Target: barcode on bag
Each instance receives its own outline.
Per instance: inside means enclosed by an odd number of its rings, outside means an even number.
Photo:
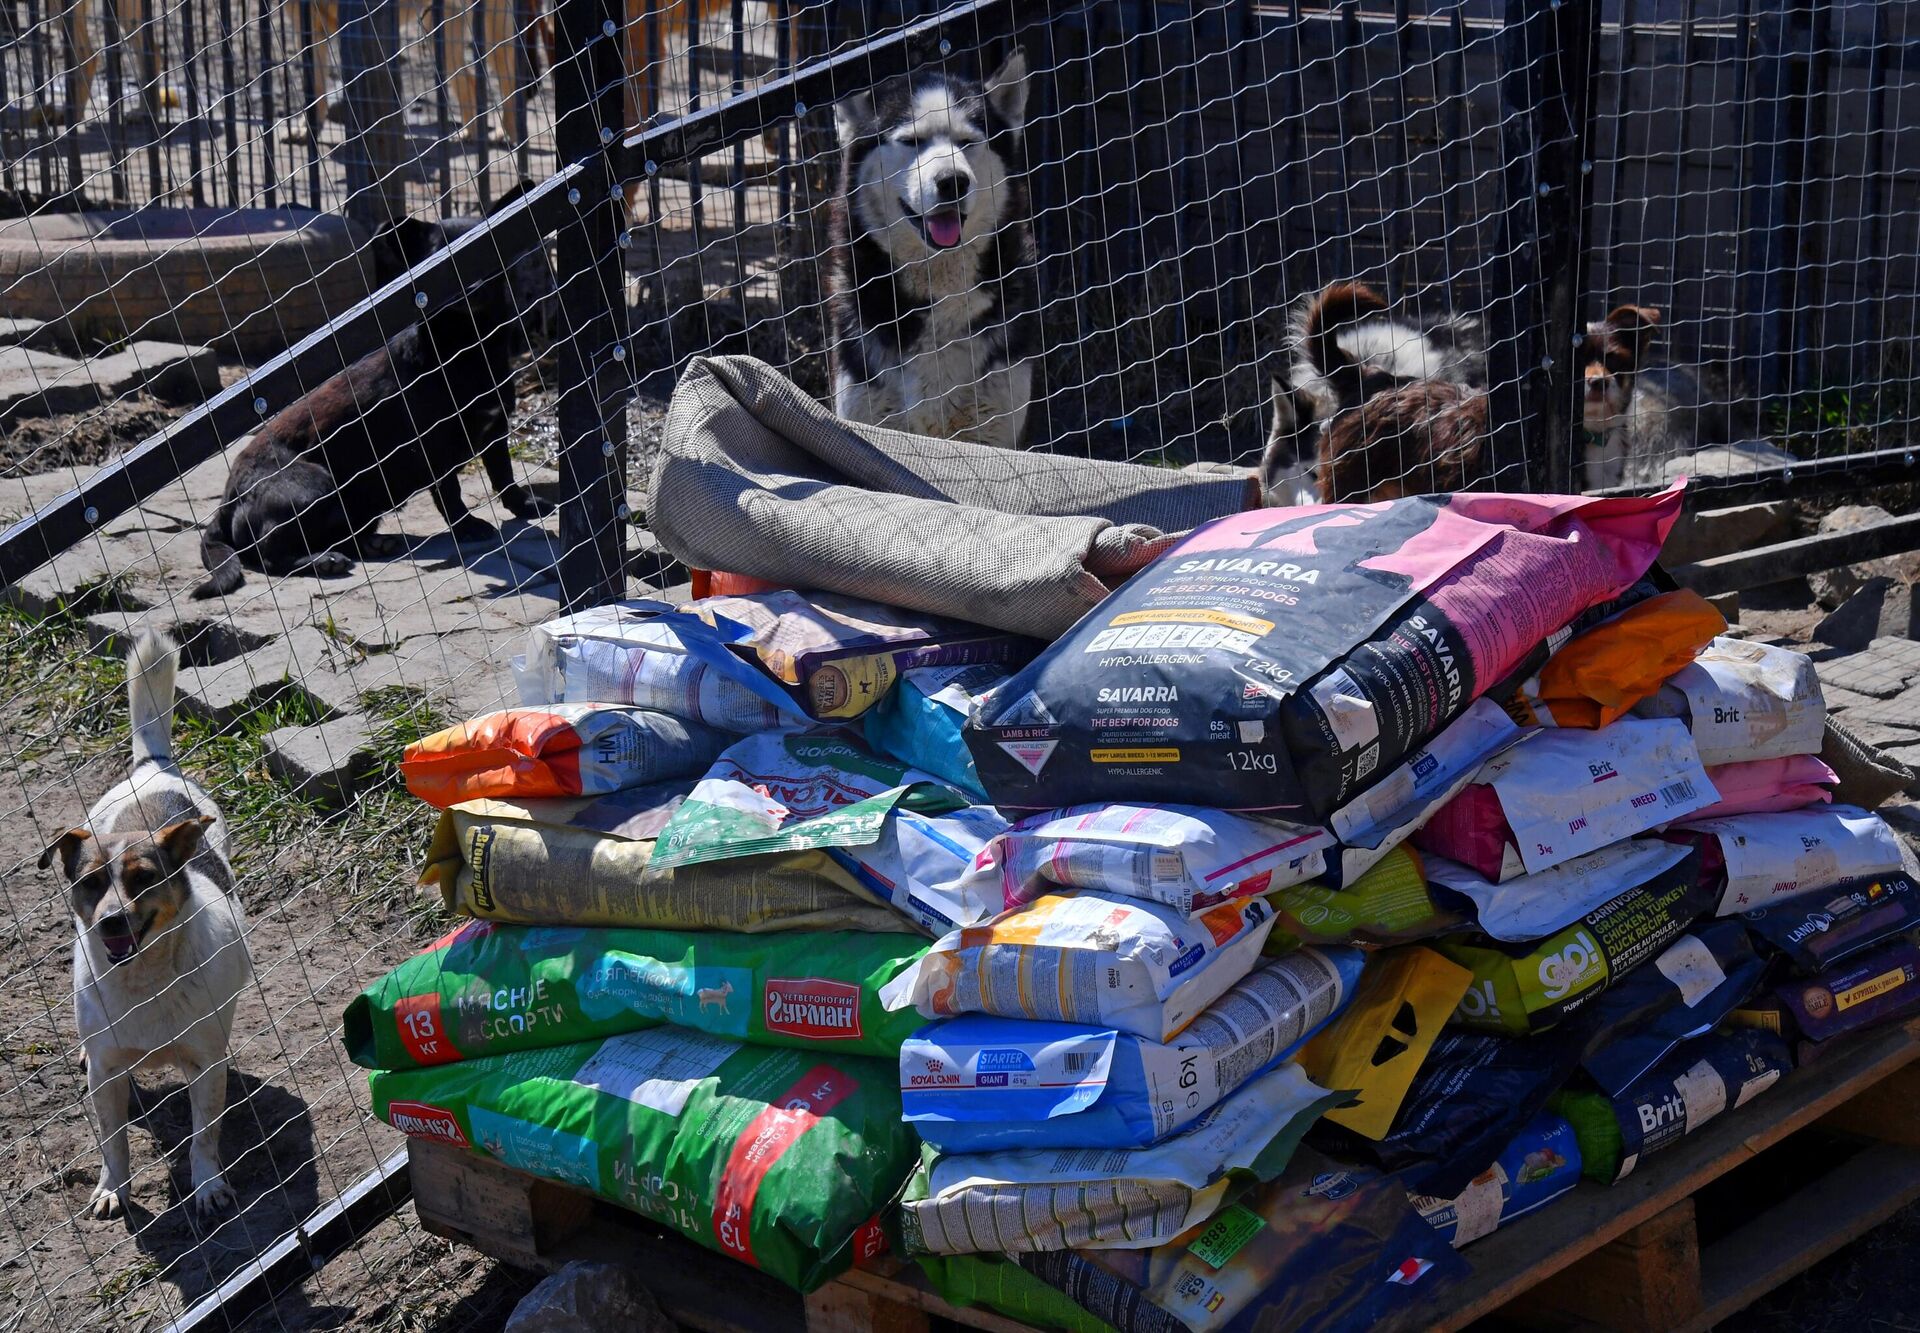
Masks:
[[[1665,805],[1672,806],[1695,799],[1695,789],[1690,779],[1685,779],[1661,788],[1661,796]]]
[[[1077,1074],[1085,1072],[1091,1065],[1093,1058],[1093,1053],[1085,1051],[1073,1051],[1062,1054],[1061,1061],[1063,1071],[1069,1074]]]

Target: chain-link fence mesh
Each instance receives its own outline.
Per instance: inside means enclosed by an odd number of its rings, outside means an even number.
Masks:
[[[926,428],[938,392],[948,433],[978,437],[1021,419],[1023,448],[1141,463],[1261,466],[1281,502],[1337,483],[1343,498],[1430,486],[1649,483],[1681,467],[1722,467],[1904,447],[1912,418],[1916,257],[1908,93],[1913,5],[1692,0],[1543,7],[1494,3],[1013,4],[988,0],[908,43],[936,5],[679,0],[588,13],[521,0],[5,0],[0,35],[0,513],[4,535],[6,934],[0,1025],[8,1091],[0,1101],[0,1328],[160,1327],[256,1261],[395,1152],[339,1042],[339,1014],[357,990],[445,927],[414,885],[432,814],[395,785],[393,762],[409,738],[509,702],[521,634],[568,601],[560,562],[585,551],[601,592],[680,594],[687,573],[651,547],[645,493],[675,377],[691,355],[749,352],[822,399]],[[135,1073],[127,1216],[95,1217],[101,1158],[75,1020],[74,915],[67,875],[37,857],[128,771],[127,647],[147,628],[182,644],[172,758],[223,811],[252,976],[237,986],[219,1147],[232,1206],[195,1211],[189,1087],[164,1061]],[[250,1329],[491,1327],[515,1282],[409,1226],[405,1211],[303,1282],[248,1296]],[[126,984],[167,991],[163,939],[186,939],[192,914],[141,943]],[[321,440],[332,477],[281,495],[288,457]],[[1391,429],[1361,399],[1413,393],[1433,402]],[[1300,337],[1315,296],[1353,281],[1368,287],[1323,305],[1320,343]],[[588,505],[600,458],[626,485]],[[1025,363],[1028,387],[974,388]],[[836,220],[844,174],[868,194]],[[880,75],[912,64],[918,81],[889,93]]]

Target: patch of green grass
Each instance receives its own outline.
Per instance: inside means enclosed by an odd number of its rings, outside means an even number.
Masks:
[[[160,1265],[151,1257],[136,1254],[122,1257],[115,1266],[111,1274],[96,1290],[95,1297],[102,1307],[116,1306],[136,1289],[158,1277],[162,1271]]]

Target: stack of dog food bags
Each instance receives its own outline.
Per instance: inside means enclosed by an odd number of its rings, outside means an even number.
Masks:
[[[688,605],[625,604],[539,626],[519,667],[524,706],[474,719],[412,745],[401,766],[411,792],[442,810],[425,877],[467,922],[365,990],[345,1015],[348,1050],[371,1070],[374,1111],[401,1129],[592,1191],[804,1290],[882,1246],[880,1228],[919,1154],[894,1086],[899,1051],[920,1020],[880,1005],[879,990],[911,967],[957,907],[939,893],[1004,821],[932,775],[875,755],[850,728],[903,675],[989,669],[1031,653],[1027,641],[844,599],[780,593]],[[893,719],[892,728],[919,734],[941,719]]]
[[[347,1014],[349,1049],[373,1074],[375,1111],[400,1128],[589,1189],[806,1290],[885,1248],[916,1259],[942,1293],[1048,1327],[1145,1331],[1358,1326],[1424,1301],[1464,1269],[1455,1251],[1590,1179],[1605,1182],[1776,1083],[1806,1050],[1920,1006],[1920,894],[1884,821],[1836,799],[1820,685],[1804,655],[1731,636],[1713,607],[1668,582],[1654,561],[1681,504],[1678,490],[1636,500],[1468,494],[1246,513],[1195,530],[1051,644],[828,594],[784,592],[605,607],[538,627],[518,667],[524,704],[421,741],[402,764],[412,791],[443,810],[425,876],[467,923],[368,989]]]

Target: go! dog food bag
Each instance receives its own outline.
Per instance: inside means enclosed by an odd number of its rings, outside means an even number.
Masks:
[[[406,1134],[470,1150],[537,1176],[586,1190],[805,1292],[883,1248],[877,1223],[913,1169],[919,1145],[900,1119],[891,1062],[808,1051],[751,1046],[708,1034],[661,1027],[589,1041],[370,1076],[374,1114]]]
[[[1297,1065],[1284,1063],[1249,1083],[1181,1132],[1151,1147],[1106,1151],[1037,1150],[943,1155],[930,1148],[909,1184],[900,1210],[903,1245],[909,1253],[1035,1252],[1077,1247],[1147,1248],[1167,1242],[1216,1213],[1237,1185],[1278,1175],[1314,1119],[1341,1098],[1315,1087]]]
[[[1734,915],[1781,900],[1828,889],[1849,881],[1892,873],[1903,867],[1899,841],[1882,817],[1854,806],[1835,805],[1688,822],[1679,831],[1700,842],[1709,874],[1724,870],[1725,884],[1716,915]]]
[[[689,719],[732,733],[744,734],[809,725],[808,716],[792,696],[759,667],[737,655],[729,645],[748,631],[738,624],[717,628],[695,616],[672,612],[664,603],[631,600],[562,616],[531,629],[524,655],[513,662],[522,705],[535,706],[582,702],[627,703]]]
[[[1290,1055],[1345,1005],[1361,972],[1362,956],[1352,949],[1303,950],[1256,968],[1175,1037],[1164,1043],[1089,1025],[1056,1024],[970,1015],[932,1025],[901,1046],[900,1060],[903,1112],[925,1141],[947,1152],[1146,1146],[1190,1123],[1253,1077]]]
[[[1718,800],[1685,726],[1675,720],[1649,721],[1633,719],[1595,730],[1552,729],[1536,732],[1487,762],[1475,780],[1445,806],[1413,837],[1417,846],[1468,866],[1497,881],[1545,871],[1568,860],[1684,818]]]
[[[652,865],[655,840],[689,789],[685,783],[630,789],[594,799],[517,801],[467,801],[443,812],[435,828],[421,882],[437,886],[448,910],[487,920],[533,925],[729,930],[739,932],[845,930],[911,932],[912,926],[821,851],[793,852],[669,870]]]
[[[528,927],[473,920],[392,970],[353,999],[345,1013],[345,1042],[351,1059],[365,1067],[391,1069],[438,1064],[601,1037],[666,1024],[732,1037],[753,1044],[892,1057],[917,1025],[916,1016],[892,1014],[880,1007],[877,992],[925,947],[909,936],[843,933],[759,935],[608,928]]]
[[[1473,973],[1473,980],[1456,1013],[1455,1022],[1482,1030],[1520,1033],[1540,1031],[1566,1018],[1603,992],[1614,980],[1657,955],[1712,905],[1717,890],[1701,881],[1700,856],[1691,851],[1629,887],[1544,939],[1508,944],[1492,938],[1436,940],[1433,948]]]
[[[984,785],[998,807],[1049,809],[1084,802],[1171,803],[1236,810],[1298,811],[1321,821],[1420,747],[1580,612],[1632,588],[1651,563],[1680,509],[1678,487],[1655,497],[1626,499],[1484,494],[1413,497],[1378,503],[1267,509],[1222,518],[1196,530],[1115,592],[983,703],[966,734]]]
[[[809,716],[822,721],[857,718],[879,703],[907,670],[931,667],[1024,663],[1038,646],[1023,636],[838,594],[781,590],[737,596],[715,596],[686,604],[679,609],[722,630],[734,651],[749,657],[789,691]]]
[[[968,666],[919,668],[905,671],[897,685],[863,716],[865,739],[872,749],[901,763],[930,772],[978,801],[987,799],[961,732],[978,699],[1008,678],[1004,669],[995,663]]]
[[[1158,904],[1086,892],[1074,895],[1048,895],[982,924],[951,932],[881,993],[888,1008],[914,1007],[928,1019],[983,1012],[1001,1017],[1102,1025],[1160,1042],[1172,1037],[1254,968],[1274,917],[1260,898],[1236,900],[1192,917]]]
[[[1702,762],[1712,765],[1821,753],[1827,712],[1814,664],[1805,654],[1755,641],[1716,637],[1692,663],[1679,670],[1657,693],[1634,707],[1638,716],[1686,719]]]
[[[502,710],[443,730],[407,746],[399,765],[410,793],[439,809],[478,798],[560,798],[596,795],[668,780],[698,777],[734,739],[713,728],[664,713],[618,704],[562,704],[549,707]]]
[[[1333,842],[1327,830],[1190,807],[1121,805],[1071,807],[1016,823],[989,844],[975,860],[976,869],[993,872],[1009,909],[1056,888],[1086,888],[1160,903],[1190,914],[1234,898],[1285,888],[1315,877],[1323,870],[1322,850]]]

